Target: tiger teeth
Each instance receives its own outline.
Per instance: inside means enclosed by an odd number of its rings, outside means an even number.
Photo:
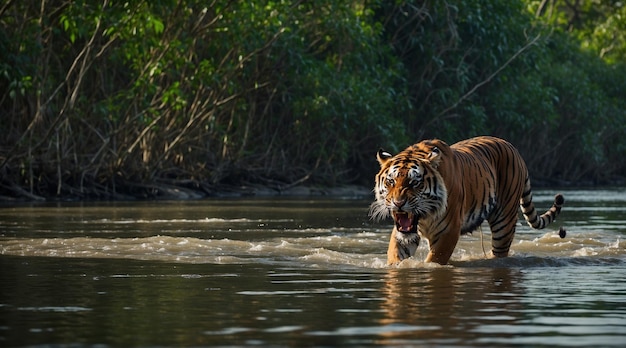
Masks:
[[[398,211],[394,213],[394,218],[397,230],[403,233],[408,233],[414,231],[417,222],[413,213],[409,212]]]

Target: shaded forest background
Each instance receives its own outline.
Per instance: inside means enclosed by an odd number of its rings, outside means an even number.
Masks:
[[[613,184],[626,177],[626,8],[622,1],[576,0],[462,0],[402,1],[389,0],[243,1],[171,0],[149,1],[64,1],[4,0],[0,10],[0,196],[33,199],[108,199],[159,196],[168,186],[211,194],[226,187],[261,185],[280,190],[299,184],[328,186],[350,184],[371,185],[378,166],[373,156],[379,147],[395,152],[421,139],[436,137],[451,143],[472,136],[490,134],[510,140],[526,158],[533,180],[555,184]]]

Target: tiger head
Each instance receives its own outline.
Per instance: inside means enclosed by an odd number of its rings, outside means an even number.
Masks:
[[[382,168],[376,176],[375,189],[375,200],[370,207],[370,216],[375,219],[382,219],[392,215],[398,232],[407,233],[416,233],[418,224],[421,219],[440,216],[445,212],[447,205],[447,190],[442,176],[438,169],[442,161],[442,148],[446,151],[451,150],[444,142],[437,140],[424,141],[409,147],[395,156],[382,150],[377,151],[377,160]]]

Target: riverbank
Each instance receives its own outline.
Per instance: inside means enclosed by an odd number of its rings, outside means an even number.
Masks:
[[[321,196],[351,198],[369,198],[373,197],[371,186],[348,184],[333,186],[328,186],[300,183],[265,185],[267,184],[230,184],[214,185],[193,180],[162,181],[147,183],[126,182],[118,183],[114,189],[107,187],[86,186],[80,189],[63,184],[60,194],[35,194],[25,188],[15,185],[10,186],[0,184],[0,203],[74,201],[129,201],[152,200],[189,200],[211,198],[275,197],[283,196],[288,197],[317,197]],[[626,180],[621,177],[615,177],[610,180],[600,182],[586,181],[572,182],[560,180],[549,180],[533,179],[532,184],[534,189],[545,187],[622,187],[626,185]],[[51,190],[42,190],[47,193]]]
[[[125,185],[116,191],[87,189],[82,191],[76,190],[63,191],[60,195],[44,196],[33,194],[23,188],[15,186],[9,187],[3,186],[0,195],[0,202],[6,203],[17,202],[74,201],[82,201],[112,200],[121,201],[146,200],[189,200],[211,198],[275,197],[281,196],[290,197],[316,197],[321,196],[355,198],[363,198],[372,196],[372,188],[358,185],[342,185],[330,187],[301,185],[272,186],[248,184],[234,185],[206,185],[195,182],[187,182],[178,184],[168,183],[160,183],[142,184],[134,183]]]

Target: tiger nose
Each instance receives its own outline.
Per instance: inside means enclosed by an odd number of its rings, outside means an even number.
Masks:
[[[398,200],[396,200],[394,199],[393,203],[395,207],[400,208],[406,203],[406,199]]]

